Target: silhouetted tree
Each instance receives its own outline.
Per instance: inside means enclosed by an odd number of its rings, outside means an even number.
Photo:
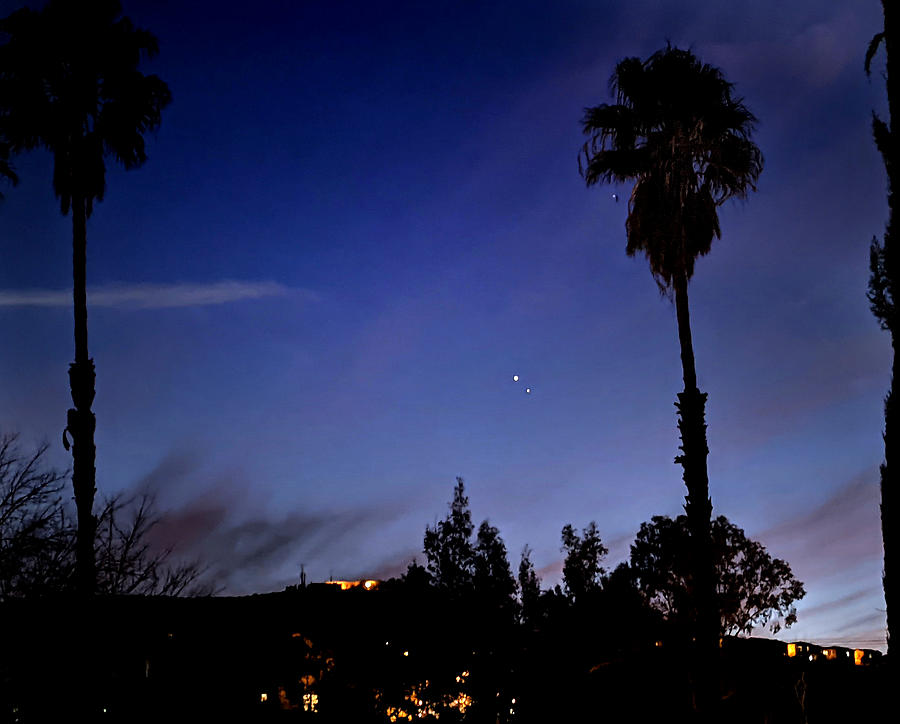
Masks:
[[[420,591],[425,589],[431,585],[431,578],[425,567],[419,564],[417,560],[412,560],[402,577],[402,581],[409,589]]]
[[[626,227],[628,255],[645,254],[660,291],[674,294],[684,385],[677,402],[682,454],[675,458],[682,466],[687,493],[685,507],[694,544],[691,551],[698,608],[699,706],[704,709],[715,697],[712,669],[714,657],[718,656],[709,531],[712,507],[708,486],[705,411],[706,394],[698,389],[689,318],[688,287],[696,258],[709,252],[713,238],[721,236],[717,208],[730,198],[747,196],[762,170],[762,154],[750,138],[756,120],[718,69],[700,62],[691,52],[668,46],[645,61],[630,57],[619,62],[609,83],[617,102],[585,109],[582,130],[588,138],[579,156],[579,168],[587,184],[633,182]]]
[[[563,580],[566,594],[575,601],[600,590],[605,569],[601,565],[602,558],[609,552],[601,540],[596,523],[592,520],[579,537],[570,523],[562,528],[562,549],[566,555],[563,566]]]
[[[67,593],[74,590],[76,530],[66,502],[62,496],[68,474],[48,465],[45,458],[48,447],[45,443],[30,452],[23,452],[15,434],[0,435],[0,602],[20,598],[30,599]],[[97,591],[109,595],[207,595],[215,592],[214,584],[203,580],[204,568],[196,561],[175,562],[172,549],[160,549],[150,545],[151,530],[161,520],[149,495],[130,498],[115,496],[106,500],[99,516],[100,525],[95,540],[95,557],[97,561]]]
[[[427,569],[433,584],[440,588],[459,592],[471,590],[475,572],[474,568],[475,554],[471,539],[474,528],[469,507],[469,502],[464,489],[464,480],[457,476],[453,499],[450,504],[450,512],[445,519],[436,523],[434,527],[427,527],[424,539],[424,550],[427,561]]]
[[[71,578],[72,538],[62,500],[62,494],[67,474],[45,465],[44,458],[48,445],[44,444],[29,452],[24,452],[18,444],[18,436],[4,433],[0,439],[0,602],[15,598],[32,598],[64,590]]]
[[[872,311],[883,329],[890,332],[893,352],[892,374],[884,405],[885,417],[884,434],[885,458],[881,468],[881,518],[884,553],[883,582],[887,613],[887,632],[889,660],[896,660],[896,645],[892,646],[897,616],[891,616],[900,599],[897,589],[899,576],[895,569],[900,556],[896,534],[900,492],[899,467],[895,456],[900,444],[900,407],[893,386],[900,375],[898,368],[898,348],[900,344],[900,320],[896,309],[897,291],[900,286],[900,255],[897,250],[893,224],[897,192],[900,187],[900,145],[892,122],[900,116],[900,69],[896,66],[900,53],[897,43],[900,38],[898,10],[894,2],[883,0],[884,29],[873,37],[865,57],[865,69],[867,74],[879,46],[884,43],[886,59],[886,78],[889,118],[885,121],[873,113],[873,133],[876,145],[883,158],[888,177],[888,219],[882,243],[873,237],[870,249],[870,276],[868,296]]]
[[[97,565],[97,592],[109,595],[125,595],[202,596],[211,595],[217,591],[215,583],[204,580],[205,568],[196,560],[174,561],[172,548],[160,549],[151,545],[151,531],[162,519],[156,511],[153,497],[147,494],[130,497],[114,496],[106,500],[98,516],[98,526],[95,541],[95,557]]]
[[[520,593],[521,610],[522,620],[528,623],[534,623],[539,609],[539,601],[541,593],[540,586],[540,580],[537,575],[530,557],[532,551],[527,544],[522,551],[518,571],[518,585]]]
[[[93,545],[96,523],[92,508],[95,494],[95,417],[91,410],[95,392],[94,364],[88,353],[86,284],[86,225],[95,201],[102,201],[105,190],[105,157],[110,156],[130,170],[146,162],[144,133],[159,128],[162,110],[171,100],[169,89],[158,77],[137,71],[141,59],[158,53],[157,39],[122,16],[119,0],[51,0],[41,11],[22,8],[0,21],[0,33],[7,37],[0,49],[4,126],[12,151],[45,147],[54,155],[53,187],[63,214],[73,213],[73,285],[75,344],[75,361],[68,370],[74,408],[68,411],[64,443],[68,449],[66,433],[72,437],[73,483],[77,511],[78,533],[76,552],[78,588],[84,596],[95,591],[96,579]]]
[[[720,617],[718,634],[748,634],[754,627],[767,626],[774,634],[797,621],[794,603],[806,595],[802,583],[795,579],[787,562],[771,557],[762,544],[747,538],[743,530],[729,521],[725,516],[719,516],[711,523],[715,568],[716,602]],[[631,549],[629,573],[647,604],[659,612],[670,622],[680,624],[686,632],[693,629],[691,620],[696,614],[691,588],[694,582],[687,555],[690,548],[690,532],[686,516],[682,515],[673,520],[667,516],[657,516],[642,524]]]
[[[500,536],[498,529],[485,520],[479,525],[474,552],[474,575],[473,579],[474,589],[490,608],[512,619],[516,612],[516,581],[512,574],[505,544]]]

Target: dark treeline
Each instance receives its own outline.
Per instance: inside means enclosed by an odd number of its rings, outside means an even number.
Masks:
[[[19,592],[0,605],[0,721],[46,721],[64,715],[73,696],[85,697],[84,707],[110,721],[152,721],[164,716],[201,717],[205,720],[315,718],[320,721],[390,722],[408,720],[495,722],[597,721],[612,717],[636,722],[692,717],[689,633],[693,628],[692,585],[685,550],[690,543],[686,520],[657,516],[641,525],[626,561],[609,570],[599,527],[593,522],[579,530],[569,523],[561,528],[562,581],[542,588],[526,546],[514,568],[499,530],[486,521],[475,527],[463,481],[458,478],[446,517],[424,530],[424,565],[412,561],[404,576],[386,581],[356,582],[345,591],[339,583],[292,586],[281,593],[241,597],[102,596],[89,603],[78,597]],[[795,620],[793,604],[804,592],[785,562],[773,558],[727,519],[718,517],[713,526],[721,641],[716,675],[724,696],[722,713],[729,721],[816,722],[815,712],[875,704],[879,669],[838,661],[836,666],[813,666],[804,659],[787,659],[783,642],[729,637],[764,625],[774,632]],[[69,644],[75,636],[64,620],[75,615],[87,622],[92,646],[86,660]],[[94,672],[88,687],[60,673],[85,664]],[[42,696],[50,686],[59,696]]]

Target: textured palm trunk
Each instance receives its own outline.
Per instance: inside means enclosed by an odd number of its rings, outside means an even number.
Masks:
[[[682,443],[680,447],[683,453],[674,459],[683,466],[683,478],[687,491],[684,507],[691,539],[691,567],[693,583],[692,591],[695,620],[693,635],[695,639],[694,673],[695,677],[695,705],[702,714],[710,714],[718,699],[718,670],[716,664],[718,655],[719,617],[715,601],[715,582],[711,535],[711,519],[712,505],[710,500],[707,467],[708,446],[706,437],[705,406],[707,395],[698,390],[691,336],[686,275],[682,274],[674,279],[676,312],[685,390],[677,395],[678,425]]]
[[[72,196],[73,222],[73,281],[75,360],[69,369],[70,390],[74,406],[67,414],[67,430],[72,439],[73,467],[73,484],[77,515],[76,562],[76,584],[79,594],[86,597],[94,593],[96,585],[94,546],[96,520],[92,512],[95,490],[95,417],[91,410],[95,392],[95,375],[93,362],[88,355],[86,287],[86,211],[84,197]]]
[[[900,653],[896,628],[900,618],[895,609],[900,603],[900,595],[897,591],[898,575],[895,569],[900,556],[897,550],[897,537],[892,535],[891,528],[896,529],[900,491],[899,469],[895,453],[900,445],[900,419],[897,396],[894,392],[894,385],[898,379],[898,365],[897,354],[900,343],[900,316],[897,311],[898,295],[900,291],[900,260],[894,239],[893,225],[897,191],[900,187],[900,147],[893,122],[900,117],[900,68],[895,67],[900,51],[897,46],[897,24],[900,14],[895,2],[883,0],[887,90],[888,94],[890,139],[888,148],[882,151],[888,175],[888,194],[889,216],[884,238],[884,269],[894,305],[886,322],[892,338],[893,361],[891,382],[885,401],[885,423],[884,430],[885,460],[881,468],[881,518],[884,552],[883,583],[887,615],[888,656],[896,677],[898,666],[896,660]]]

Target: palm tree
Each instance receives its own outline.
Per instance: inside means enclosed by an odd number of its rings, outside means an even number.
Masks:
[[[110,155],[127,169],[137,168],[147,159],[143,135],[159,127],[162,109],[172,100],[167,85],[156,76],[141,74],[137,68],[142,58],[155,56],[159,48],[155,37],[122,16],[119,0],[52,0],[40,11],[22,8],[0,21],[0,33],[8,38],[0,48],[0,79],[4,92],[6,134],[14,151],[44,147],[54,155],[53,187],[64,215],[72,210],[73,232],[73,279],[75,360],[68,370],[73,407],[68,412],[63,441],[68,450],[70,435],[73,458],[73,484],[78,524],[76,568],[77,585],[82,594],[89,595],[95,590],[94,538],[97,523],[92,511],[95,490],[95,416],[90,409],[95,395],[93,362],[88,353],[86,282],[86,223],[92,212],[94,201],[102,201],[105,189],[105,158]]]
[[[874,36],[866,53],[865,68],[867,75],[878,47],[883,43],[885,48],[888,121],[873,115],[873,135],[886,167],[888,179],[888,219],[882,243],[874,238],[870,248],[870,279],[868,296],[872,310],[883,330],[890,332],[893,352],[892,375],[884,406],[885,416],[884,432],[885,458],[881,468],[881,519],[884,551],[883,584],[887,615],[887,644],[889,661],[896,662],[899,637],[896,633],[898,618],[895,610],[900,600],[900,575],[896,570],[900,555],[898,547],[899,538],[890,531],[896,532],[896,521],[900,507],[900,464],[895,456],[900,444],[900,395],[895,394],[894,386],[900,378],[898,351],[900,347],[900,319],[896,305],[900,288],[900,257],[894,232],[893,219],[900,191],[900,147],[896,138],[900,131],[892,122],[900,117],[900,69],[897,65],[900,54],[897,44],[900,39],[900,14],[895,3],[883,0],[884,29]]]
[[[579,156],[579,169],[587,185],[634,182],[629,202],[626,230],[628,256],[643,252],[661,292],[674,294],[684,385],[676,403],[682,443],[676,462],[682,465],[687,492],[685,510],[693,542],[694,602],[698,648],[698,706],[706,709],[715,690],[701,691],[713,678],[710,666],[718,646],[710,531],[712,505],[709,496],[705,410],[706,395],[698,390],[689,316],[688,287],[696,258],[709,252],[713,238],[721,237],[717,210],[727,199],[745,197],[754,187],[762,168],[762,155],[750,138],[756,120],[718,69],[700,62],[691,52],[669,46],[645,60],[626,58],[618,63],[609,84],[617,102],[584,109],[583,132],[588,137]]]

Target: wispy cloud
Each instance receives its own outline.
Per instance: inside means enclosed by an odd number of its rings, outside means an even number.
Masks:
[[[153,309],[206,306],[232,302],[277,297],[299,297],[306,300],[316,300],[318,295],[309,290],[289,287],[276,281],[247,281],[223,280],[209,283],[180,283],[162,284],[148,283],[107,285],[88,289],[88,303],[90,307]],[[46,308],[67,307],[72,304],[72,290],[31,289],[27,290],[0,290],[0,307],[42,307]]]
[[[818,506],[808,511],[803,511],[755,536],[779,556],[787,559],[798,576],[807,583],[833,576],[839,572],[849,573],[864,563],[881,560],[882,546],[878,507],[879,500],[878,467],[873,465],[860,473],[836,490]]]
[[[156,502],[159,519],[148,535],[148,542],[154,550],[173,550],[176,560],[199,561],[206,567],[206,578],[230,596],[280,589],[288,583],[296,583],[296,564],[304,563],[311,580],[324,580],[327,572],[341,578],[357,576],[382,578],[402,574],[418,550],[399,550],[389,557],[368,561],[367,550],[376,536],[407,510],[387,502],[377,506],[352,504],[325,509],[268,509],[255,484],[241,470],[209,468],[205,453],[197,450],[195,442],[174,448],[130,487],[132,492],[150,494]]]

